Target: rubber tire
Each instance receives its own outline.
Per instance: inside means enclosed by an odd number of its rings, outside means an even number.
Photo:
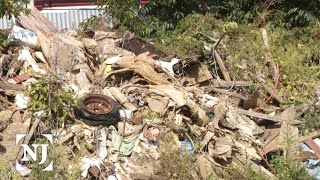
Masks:
[[[104,126],[116,125],[120,119],[119,107],[117,103],[112,99],[110,98],[111,103],[113,103],[113,109],[109,112],[105,114],[98,115],[90,112],[84,109],[85,108],[78,107],[74,109],[75,115],[76,118],[82,120],[85,124],[93,126],[106,125]]]

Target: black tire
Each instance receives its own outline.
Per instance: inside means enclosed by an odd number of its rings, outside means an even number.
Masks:
[[[103,114],[95,114],[88,111],[82,107],[79,107],[75,108],[75,116],[76,118],[81,120],[88,125],[94,126],[103,125],[108,126],[112,125],[116,125],[120,118],[119,107],[117,103],[111,98],[109,97],[105,97],[112,103],[113,107],[111,111],[107,113]]]

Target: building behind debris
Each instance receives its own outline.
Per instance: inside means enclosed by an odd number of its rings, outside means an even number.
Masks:
[[[66,0],[31,0],[29,7],[35,7],[43,14],[61,30],[72,29],[77,28],[80,24],[80,23],[89,18],[93,16],[97,16],[103,13],[99,11],[96,5],[95,5],[89,0],[76,0],[71,2]],[[0,19],[0,29],[6,29],[10,28],[14,21],[5,17]]]

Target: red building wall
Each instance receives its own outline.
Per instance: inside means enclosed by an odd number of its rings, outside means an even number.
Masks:
[[[88,6],[93,5],[93,2],[90,0],[34,0],[34,6],[39,9],[50,7],[60,7],[77,6]]]

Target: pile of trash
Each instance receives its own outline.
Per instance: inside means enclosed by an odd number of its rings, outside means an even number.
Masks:
[[[220,42],[206,48],[211,59],[204,61],[198,56],[183,59],[174,58],[166,61],[166,55],[151,44],[128,32],[122,38],[118,38],[115,32],[89,31],[82,34],[76,31],[59,32],[41,15],[41,22],[26,21],[25,15],[19,19],[21,27],[14,26],[9,37],[10,45],[4,54],[0,55],[1,74],[0,89],[0,153],[10,161],[21,160],[23,149],[18,145],[30,143],[36,130],[43,134],[53,134],[53,146],[68,144],[70,153],[76,150],[88,153],[80,158],[81,174],[84,178],[96,177],[98,179],[164,179],[149,162],[157,162],[163,152],[176,151],[193,156],[196,160],[197,169],[190,170],[190,177],[197,179],[206,179],[214,174],[217,168],[223,169],[229,165],[239,168],[248,164],[256,170],[264,173],[271,178],[276,178],[275,173],[268,164],[266,158],[270,153],[284,150],[288,138],[296,144],[304,146],[311,155],[303,160],[320,156],[318,136],[320,132],[314,132],[301,137],[296,125],[301,124],[301,117],[308,109],[309,105],[291,106],[283,111],[279,105],[286,102],[275,92],[280,75],[275,67],[275,88],[271,89],[265,85],[251,82],[237,80],[215,48]],[[44,129],[38,123],[46,116],[42,111],[36,112],[26,108],[30,99],[25,92],[40,78],[52,76],[53,73],[63,84],[63,88],[71,88],[75,96],[83,98],[81,102],[74,110],[74,116],[71,123],[66,121],[59,128],[51,129]],[[258,87],[253,94],[248,96],[240,91],[254,86]],[[15,141],[15,134],[27,134],[22,143]],[[26,164],[20,173],[27,177],[31,171]],[[268,101],[260,103],[259,97]],[[77,165],[69,164],[70,169]],[[179,179],[173,173],[172,178]],[[33,15],[38,13],[32,10]]]

